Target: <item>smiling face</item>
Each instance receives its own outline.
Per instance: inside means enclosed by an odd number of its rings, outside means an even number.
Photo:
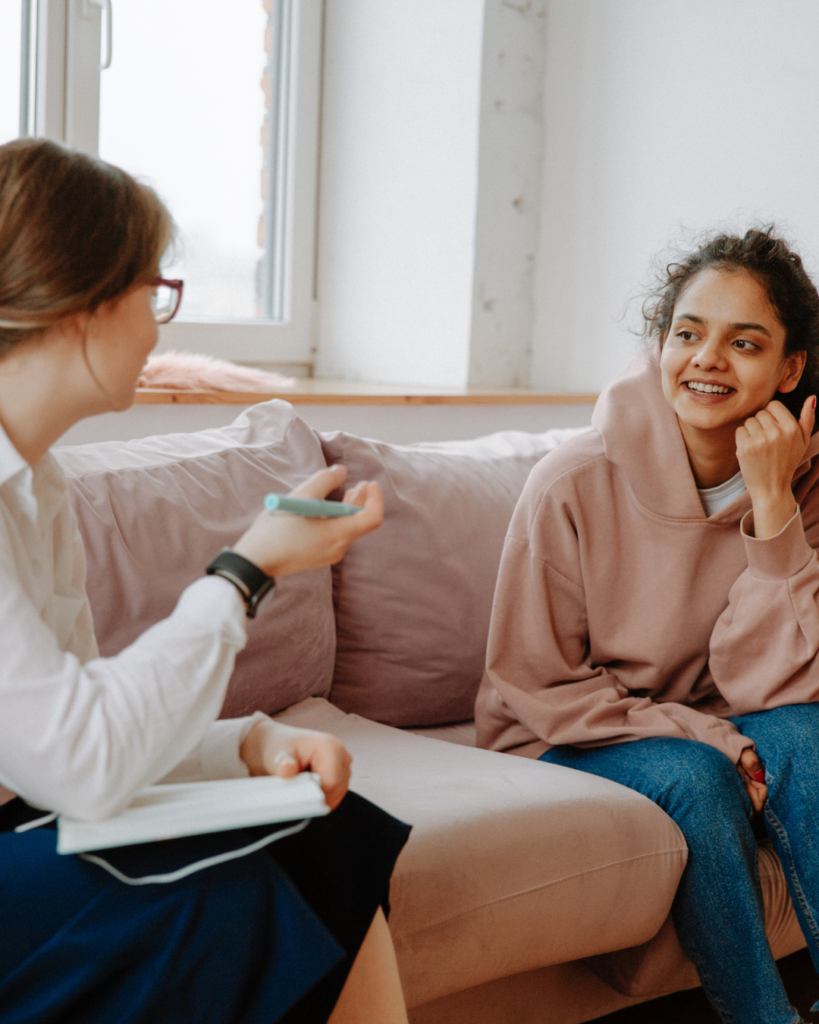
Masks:
[[[679,295],[660,359],[664,394],[676,414],[689,451],[696,435],[711,435],[714,442],[734,443],[734,432],[742,423],[765,407],[778,392],[790,392],[796,387],[805,364],[805,352],[785,356],[786,333],[761,284],[746,271],[711,268],[698,272]]]

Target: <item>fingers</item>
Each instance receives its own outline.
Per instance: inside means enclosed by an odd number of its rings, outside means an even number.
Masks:
[[[758,812],[762,811],[768,795],[767,787],[764,781],[765,776],[763,764],[753,748],[746,748],[742,753],[737,767],[743,777],[743,781],[754,810]]]
[[[384,517],[384,509],[383,496],[377,483],[370,481],[360,482],[351,494],[351,503],[362,507],[362,512],[346,518],[346,523],[354,532],[353,536],[358,537],[370,532],[380,526]]]
[[[352,758],[340,740],[329,734],[289,726],[269,719],[255,724],[240,747],[240,756],[247,766],[251,776],[272,775],[288,779],[304,771],[311,771],[317,774],[327,803],[331,810],[338,806],[346,793],[349,783]]]
[[[748,776],[752,778],[755,772],[762,768],[762,763],[754,748],[748,747],[743,750],[739,764]]]
[[[323,499],[328,494],[340,486],[346,478],[347,470],[343,465],[337,464],[314,474],[296,488],[289,493],[294,496]]]
[[[768,793],[767,788],[764,784],[750,782],[745,786],[753,807],[757,813],[761,812],[764,808]]]
[[[282,778],[288,778],[299,774],[300,768],[297,758],[288,750],[281,751],[273,758],[270,773]]]
[[[805,444],[809,441],[812,433],[815,421],[816,395],[808,397],[805,402],[802,409],[799,421],[799,425]]]
[[[781,402],[774,400],[752,417],[745,421],[745,425],[750,426],[757,423],[766,432],[780,428],[791,430],[798,423],[791,413]]]
[[[379,485],[371,481],[363,481],[345,494],[345,503],[354,504],[363,509],[360,513],[335,519],[328,523],[328,528],[334,531],[339,545],[338,560],[342,557],[351,543],[358,538],[371,532],[382,524],[384,516],[383,498]]]
[[[310,770],[319,775],[322,789],[327,803],[331,810],[338,806],[346,793],[349,783],[352,758],[338,738],[327,734],[307,733],[295,739],[294,748],[299,760],[302,770]]]
[[[804,448],[811,435],[805,436],[805,425],[802,419],[798,422],[784,405],[777,401],[773,401],[754,416],[749,418],[737,430],[735,435],[738,448],[742,447],[747,448],[752,445],[773,445],[784,443],[792,447],[796,442],[801,441]],[[809,409],[809,415],[813,416],[813,410]],[[805,408],[801,417],[806,417]],[[811,421],[809,429],[813,429]]]
[[[347,490],[344,495],[343,500],[344,504],[351,504],[363,507],[365,500],[365,492],[367,481],[359,481],[355,486]]]
[[[771,417],[773,421],[782,424],[795,422],[795,419],[786,406],[781,401],[773,400],[761,411]]]
[[[360,506],[363,510],[362,514],[336,519],[340,532],[345,534],[350,533],[351,540],[370,532],[382,524],[384,512],[382,494],[377,483],[370,481],[360,481],[352,488],[347,490],[344,496],[344,503]],[[346,467],[338,464],[325,470],[319,471],[290,493],[295,496],[323,498],[343,483],[347,473]]]

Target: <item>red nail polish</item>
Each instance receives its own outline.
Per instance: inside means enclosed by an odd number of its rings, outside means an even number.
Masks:
[[[753,777],[755,781],[760,782],[765,782],[765,774],[764,769],[760,769],[755,772]]]
[[[814,394],[812,401],[812,406],[815,411],[816,408],[816,402],[817,400],[815,395]]]

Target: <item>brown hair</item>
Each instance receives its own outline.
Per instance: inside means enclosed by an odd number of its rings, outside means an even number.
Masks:
[[[43,139],[22,139],[0,146],[0,357],[26,338],[70,315],[94,311],[104,302],[122,295],[133,285],[154,275],[173,233],[172,219],[155,192],[123,171],[100,160]]]

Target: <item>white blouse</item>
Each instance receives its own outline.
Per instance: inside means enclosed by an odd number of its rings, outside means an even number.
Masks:
[[[204,577],[185,589],[172,615],[149,629],[132,645],[109,659],[99,657],[85,585],[86,558],[64,475],[50,452],[32,470],[0,429],[0,783],[35,806],[87,820],[107,816],[124,807],[141,788],[171,774],[175,780],[243,776],[249,773],[239,757],[239,746],[256,717],[217,722],[236,655],[246,644],[244,604],[234,586],[220,577]]]

